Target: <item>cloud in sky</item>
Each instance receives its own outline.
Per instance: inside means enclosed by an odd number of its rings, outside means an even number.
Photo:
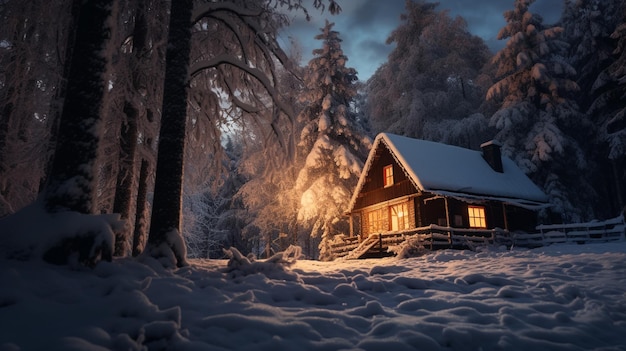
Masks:
[[[326,19],[335,23],[334,30],[338,31],[342,41],[342,48],[348,59],[348,66],[356,69],[361,80],[367,80],[381,64],[385,62],[389,53],[393,49],[393,45],[385,44],[389,34],[401,24],[400,15],[405,12],[405,0],[338,0],[343,11],[338,15],[333,16],[326,12],[321,13],[309,6],[312,19],[309,23],[302,16],[294,14],[293,23],[281,33],[281,43],[288,47],[289,37],[296,38],[302,46],[303,64],[307,63],[312,57],[312,50],[321,47],[321,41],[313,39],[324,25]],[[500,0],[439,0],[438,10],[449,10],[451,16],[462,16],[468,23],[468,28],[470,32],[483,38],[488,46],[495,52],[504,46],[505,42],[496,39],[498,33],[505,24],[503,13],[513,7],[513,0],[506,1]],[[562,11],[562,2],[553,0],[537,0],[531,7],[531,12],[540,14],[544,19],[544,23],[549,24],[556,22]]]

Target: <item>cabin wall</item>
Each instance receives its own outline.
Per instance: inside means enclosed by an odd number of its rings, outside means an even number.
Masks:
[[[370,234],[391,231],[390,206],[404,202],[408,204],[409,227],[414,228],[434,225],[447,226],[446,217],[446,207],[444,198],[435,198],[431,195],[413,196],[397,201],[388,201],[378,205],[370,206],[352,214],[354,223],[353,235],[359,236],[363,239],[367,238]],[[518,231],[533,232],[537,224],[537,214],[533,211],[509,205],[503,206],[502,202],[488,201],[483,203],[475,205],[484,207],[486,225],[487,229],[500,228],[504,229],[508,227],[509,231]],[[450,226],[454,228],[470,228],[469,222],[468,206],[473,205],[462,201],[449,198],[448,203]],[[371,224],[368,212],[379,211],[379,222],[378,226]],[[507,218],[505,219],[505,209]]]
[[[419,197],[416,202],[416,206],[420,206],[420,210],[415,212],[420,214],[421,217],[416,220],[420,227],[427,226],[432,224],[439,225],[445,225],[441,220],[445,221],[445,202],[443,198],[431,199],[432,195],[427,197]]]
[[[538,216],[536,212],[531,210],[526,209],[513,206],[506,206],[507,218],[508,225],[511,232],[518,231],[522,231],[526,232],[531,233],[536,231],[536,227],[538,223]]]
[[[417,198],[415,202],[416,222],[418,227],[427,226],[432,224],[436,225],[447,226],[446,215],[446,200],[442,198],[433,199],[433,195],[429,196],[424,196]],[[468,208],[471,204],[451,198],[447,198],[449,214],[449,227],[462,228],[469,228],[469,219]],[[488,229],[497,228],[505,228],[507,223],[505,221],[502,203],[493,201],[490,201],[476,205],[484,207],[486,225]]]

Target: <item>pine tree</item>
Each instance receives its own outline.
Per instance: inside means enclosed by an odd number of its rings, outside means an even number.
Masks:
[[[596,78],[613,60],[612,53],[615,47],[614,42],[611,36],[621,19],[620,10],[622,0],[566,0],[561,22],[563,32],[562,37],[570,45],[567,55],[567,59],[576,70],[576,82],[584,93],[578,94],[578,102],[582,111],[587,111],[595,96],[589,93]]]
[[[396,47],[390,53],[388,62],[381,66],[368,82],[368,92],[367,109],[370,115],[371,124],[375,132],[389,132],[418,138],[431,137],[435,134],[424,134],[424,128],[432,129],[434,124],[447,119],[458,120],[475,113],[483,101],[484,89],[475,83],[481,69],[488,60],[490,54],[482,39],[469,33],[465,20],[460,17],[451,18],[446,11],[436,12],[437,4],[420,1],[406,1],[406,13],[401,16],[403,23],[391,33],[386,43],[396,43]]]
[[[491,117],[490,124],[498,129],[497,137],[503,144],[505,153],[513,157],[519,166],[547,191],[555,211],[562,214],[569,220],[580,220],[587,208],[578,208],[586,202],[576,198],[577,194],[593,193],[586,180],[576,174],[586,166],[586,159],[576,139],[584,137],[581,126],[585,126],[585,121],[571,97],[579,88],[571,78],[576,72],[562,57],[568,45],[559,39],[562,27],[544,28],[541,17],[527,10],[534,0],[515,0],[514,9],[504,12],[507,23],[498,34],[498,39],[508,39],[506,47],[496,54],[493,60],[497,67],[498,81],[487,91],[487,99],[500,102],[500,109]]]
[[[364,159],[371,145],[371,139],[363,133],[351,108],[356,94],[357,71],[346,66],[347,59],[341,48],[341,40],[337,31],[332,30],[334,24],[327,21],[320,34],[314,38],[322,41],[322,48],[313,50],[314,58],[308,63],[305,81],[307,91],[304,97],[305,107],[298,117],[304,124],[298,147],[305,161],[304,168],[299,172],[295,189],[299,193],[300,203],[298,218],[310,230],[311,236],[321,236],[320,251],[320,259],[330,259],[329,244],[334,234],[347,231],[346,221],[342,217],[361,171]]]
[[[611,36],[614,41],[614,49],[611,56],[611,63],[598,76],[592,87],[592,93],[595,98],[588,112],[598,128],[597,141],[599,145],[600,157],[606,157],[611,165],[604,168],[611,176],[604,179],[611,179],[605,183],[613,183],[608,187],[608,195],[614,199],[613,211],[619,210],[626,202],[626,170],[626,108],[623,102],[626,93],[626,5],[622,4],[617,12],[622,16]]]
[[[428,64],[425,59],[425,49],[421,42],[422,32],[435,20],[436,14],[435,9],[438,4],[421,1],[415,2],[406,0],[406,14],[401,14],[401,20],[406,22],[393,31],[387,40],[387,44],[396,43],[396,47],[389,55],[389,60],[379,68],[368,82],[368,108],[372,128],[376,133],[385,131],[417,138],[422,130],[425,107],[421,95],[421,87],[418,80],[424,73]]]

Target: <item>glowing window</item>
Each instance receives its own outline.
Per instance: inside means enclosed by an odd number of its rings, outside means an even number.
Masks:
[[[380,232],[385,230],[383,227],[384,219],[382,215],[382,211],[380,209],[376,209],[378,210],[371,211],[367,213],[368,225],[368,233],[373,233]]]
[[[384,187],[388,187],[392,185],[393,185],[394,182],[393,177],[393,166],[391,165],[389,165],[384,167],[383,172],[384,183]]]
[[[470,228],[486,228],[485,210],[484,207],[476,206],[468,206],[469,224]]]
[[[409,220],[408,203],[403,203],[395,205],[389,207],[390,211],[390,226],[391,226],[390,230],[395,231],[407,229],[409,228]]]

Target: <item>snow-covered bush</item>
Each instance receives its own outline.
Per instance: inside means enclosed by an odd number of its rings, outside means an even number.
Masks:
[[[407,238],[403,242],[399,244],[388,248],[388,252],[393,253],[399,258],[406,258],[420,256],[430,252],[430,250],[428,250],[423,246],[423,242],[418,235],[414,235]]]

